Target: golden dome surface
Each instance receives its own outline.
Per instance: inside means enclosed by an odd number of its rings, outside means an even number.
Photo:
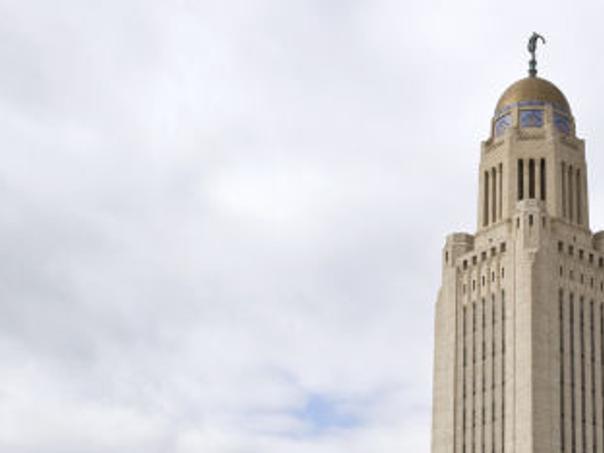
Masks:
[[[570,113],[570,107],[563,93],[552,83],[544,79],[537,77],[528,77],[517,81],[507,88],[499,99],[495,111],[499,112],[506,107],[512,105],[525,102],[535,101],[553,104],[557,108]]]

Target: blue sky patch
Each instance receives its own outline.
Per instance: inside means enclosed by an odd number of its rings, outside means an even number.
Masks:
[[[325,431],[335,429],[347,429],[357,427],[360,423],[359,418],[343,408],[346,404],[340,400],[332,399],[324,395],[316,394],[310,394],[307,399],[304,406],[300,409],[293,412],[295,416],[309,426],[310,429],[313,434],[319,434]]]

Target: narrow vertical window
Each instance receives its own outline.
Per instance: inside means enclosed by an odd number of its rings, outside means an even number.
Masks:
[[[586,402],[585,389],[586,391],[585,382],[585,338],[584,305],[584,297],[581,295],[579,304],[580,316],[579,332],[580,342],[580,390],[581,412],[581,437],[582,451],[586,452]]]
[[[501,452],[504,453],[505,449],[505,338],[506,334],[505,327],[505,292],[503,289],[501,292],[501,339],[502,347],[501,368],[502,372],[501,379]]]
[[[596,427],[596,416],[597,406],[595,382],[596,378],[595,371],[595,343],[594,320],[594,301],[590,300],[590,312],[589,316],[590,322],[590,328],[589,332],[590,344],[591,382],[591,405],[592,427],[592,441],[593,451],[597,453],[597,436],[595,431]]]
[[[541,200],[546,200],[546,164],[545,159],[541,159],[540,162],[540,186],[541,184],[540,190]]]
[[[573,182],[573,167],[569,165],[568,170],[568,182],[567,186],[568,190],[568,200],[569,204],[568,208],[569,214],[569,220],[572,221],[574,220],[574,202],[573,195],[574,191]]]
[[[472,381],[472,423],[471,436],[472,442],[474,442],[475,436],[475,428],[476,418],[475,414],[476,408],[476,364],[475,366],[476,358],[476,318],[477,304],[472,302],[472,332],[471,336],[472,344],[472,367],[471,371]]]
[[[491,217],[493,223],[497,220],[497,184],[496,186],[497,180],[496,169],[492,168],[491,172],[492,182],[492,201],[491,199],[492,205],[492,210]]]
[[[580,169],[576,169],[576,192],[577,214],[577,222],[578,224],[582,224],[582,220],[581,197],[581,174]]]
[[[495,319],[496,301],[495,292],[491,296],[491,316],[492,320],[491,327],[491,383],[491,438],[492,452],[495,452],[495,445],[496,433],[495,429],[496,409],[495,384]]]
[[[565,422],[564,379],[564,318],[563,295],[563,290],[561,288],[559,294],[559,337],[560,341],[559,345],[560,353],[560,370],[559,387],[560,409],[560,433],[561,451],[565,452]]]
[[[495,335],[496,313],[496,305],[495,294],[492,294],[491,313],[491,354],[494,358],[496,349]],[[494,373],[495,369],[494,364],[494,360],[492,360],[492,371],[491,375],[492,381],[492,388],[494,388],[495,381],[494,380]]]
[[[522,159],[519,159],[517,165],[517,199],[521,201],[524,197],[524,163]]]
[[[498,195],[499,195],[498,204],[498,219],[500,220],[503,216],[502,210],[503,204],[503,185],[502,181],[503,177],[503,172],[502,165],[500,162],[499,167],[499,176],[498,180],[499,184]]]
[[[466,396],[466,380],[467,372],[466,374],[467,360],[467,340],[466,336],[467,314],[467,306],[464,304],[462,312],[462,326],[463,340],[462,338],[463,350],[462,354],[463,356],[462,379],[462,440],[461,438],[462,446],[462,451],[465,451],[466,435],[466,413],[467,409]]]
[[[603,305],[599,302],[600,321],[599,325],[600,335],[600,340],[599,344],[600,346],[599,350],[600,368],[600,380],[601,378],[600,386],[601,398],[604,398],[604,347],[602,347],[604,344],[604,309]],[[604,405],[602,405],[602,412],[601,417],[604,422]]]
[[[484,173],[484,198],[483,221],[483,226],[487,226],[489,222],[489,172],[487,171],[485,172]]]
[[[486,351],[485,337],[486,335],[486,303],[485,298],[482,298],[481,303],[481,318],[482,322],[481,337],[481,384],[481,396],[479,399],[481,406],[481,427],[480,429],[481,437],[484,443],[485,433],[485,386],[485,373]],[[484,452],[484,444],[482,449]]]
[[[601,393],[600,397],[604,399],[604,337],[604,307],[600,302],[599,306],[600,310],[600,370],[600,389]],[[602,406],[602,412],[601,417],[604,422],[604,403]]]
[[[534,199],[535,197],[535,163],[534,159],[529,159],[529,193],[528,198],[530,199]]]
[[[574,334],[575,330],[574,325],[574,297],[573,293],[570,293],[570,303],[569,324],[570,330],[569,334],[570,346],[569,369],[570,377],[570,388],[571,396],[570,400],[571,404],[571,452],[576,452],[576,409],[575,386],[575,359],[574,353],[575,343]]]
[[[562,217],[566,219],[567,212],[566,189],[566,166],[564,162],[562,162],[561,165],[561,186],[562,198],[561,202],[562,206]]]

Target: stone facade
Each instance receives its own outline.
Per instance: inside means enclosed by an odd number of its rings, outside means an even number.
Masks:
[[[443,251],[442,283],[436,303],[432,446],[432,453],[552,453],[604,453],[604,233],[591,234],[590,226],[584,142],[575,136],[574,120],[567,106],[560,106],[563,96],[558,90],[556,99],[531,99],[531,89],[525,87],[521,99],[509,105],[501,98],[493,121],[491,137],[482,144],[479,172],[478,225],[476,234],[455,233],[448,236]],[[553,84],[538,78],[527,78],[531,86],[546,82],[550,91]]]

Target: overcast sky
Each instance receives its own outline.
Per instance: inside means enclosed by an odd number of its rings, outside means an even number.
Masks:
[[[486,138],[495,103],[504,88],[527,73],[526,41],[533,30],[544,34],[548,43],[538,50],[540,74],[556,83],[568,96],[580,136],[587,140],[593,230],[604,227],[604,128],[602,117],[604,66],[604,3],[362,0],[86,1],[0,0],[0,451],[10,453],[310,453],[411,453],[429,451],[434,303],[440,279],[440,249],[448,232],[474,230],[480,141]]]

